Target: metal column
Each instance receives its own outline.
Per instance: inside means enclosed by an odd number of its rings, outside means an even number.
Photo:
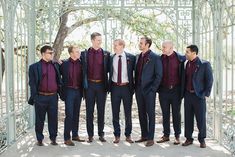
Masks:
[[[14,31],[14,20],[17,3],[15,0],[9,0],[5,2],[4,11],[4,18],[5,24],[4,22],[5,32],[5,40],[6,68],[6,97],[7,103],[6,101],[7,107],[7,141],[8,145],[14,141],[15,141],[16,137],[15,117],[14,98],[14,80],[13,75],[14,71],[13,66],[14,68],[14,49],[13,45],[14,41],[14,33],[13,29]]]
[[[35,62],[35,53],[36,55],[35,49],[36,45],[35,44],[35,33],[36,29],[35,27],[36,21],[35,6],[35,2],[36,1],[28,0],[29,7],[28,8],[28,40],[28,67],[31,64]],[[35,117],[34,112],[34,107],[30,105],[29,110],[29,126],[27,127],[31,128],[34,124]],[[29,98],[30,91],[28,85],[28,91],[27,93]],[[28,76],[27,77],[28,79]]]

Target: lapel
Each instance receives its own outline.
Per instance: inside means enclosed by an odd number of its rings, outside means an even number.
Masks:
[[[42,77],[42,66],[40,61],[39,60],[37,68],[39,83],[41,81]]]
[[[193,79],[195,79],[195,78],[198,74],[199,69],[202,63],[200,59],[198,57],[198,60],[196,62],[196,69],[194,73],[193,74]]]
[[[154,52],[150,51],[149,56],[147,59],[147,60],[143,67],[143,71],[151,62],[151,60],[153,53]]]
[[[137,55],[136,56],[135,67],[135,71],[137,71],[137,66],[138,60],[140,56],[140,54],[139,54]]]
[[[124,52],[126,56],[127,70],[127,71],[129,75],[130,67],[130,56],[128,54],[128,52],[127,54],[124,50]]]
[[[56,77],[57,83],[61,83],[60,80],[61,82],[60,77],[60,73],[58,63],[54,62],[52,62],[53,65],[56,73]]]
[[[107,60],[107,52],[102,49],[103,55],[103,61],[104,65],[103,63],[104,69],[105,73],[106,72],[106,68]]]
[[[112,54],[114,55],[111,55],[110,60],[110,69],[111,79],[113,75],[113,59],[116,54]]]
[[[66,74],[66,77],[69,77],[69,60],[66,60],[65,64],[64,65],[64,70]]]
[[[84,60],[86,68],[87,70],[88,64],[88,51],[89,50],[85,49],[84,56]]]

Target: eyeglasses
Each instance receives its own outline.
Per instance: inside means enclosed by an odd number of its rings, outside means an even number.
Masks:
[[[50,52],[45,52],[46,54],[50,54],[51,55],[55,53],[52,51],[48,51]]]

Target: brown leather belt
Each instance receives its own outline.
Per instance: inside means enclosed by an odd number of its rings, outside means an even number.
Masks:
[[[95,83],[99,83],[103,81],[102,80],[98,80],[88,79],[90,81]]]
[[[128,82],[124,83],[117,83],[113,82],[112,84],[115,86],[125,86],[129,84]]]
[[[49,96],[56,94],[56,92],[49,93],[45,92],[39,92],[40,95]]]

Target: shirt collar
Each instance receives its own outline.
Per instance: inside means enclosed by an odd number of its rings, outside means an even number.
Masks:
[[[198,59],[198,57],[197,57],[191,61],[188,62],[192,63],[195,63]]]
[[[41,62],[44,64],[48,64],[52,63],[52,61],[48,61],[48,62],[43,59],[41,59]]]
[[[172,54],[167,57],[171,58],[175,57],[175,52],[172,53]]]
[[[176,54],[175,51],[170,55],[169,56],[165,54],[162,54],[163,59],[164,58],[168,57],[169,58],[173,58],[175,55]]]
[[[149,55],[151,50],[149,50],[145,53],[143,53],[143,51],[141,56],[143,57],[147,57]]]
[[[102,52],[102,49],[100,48],[96,50],[92,47],[91,47],[88,49],[92,52]]]
[[[77,59],[78,60],[73,60],[70,56],[69,60],[70,62],[75,63],[79,60]]]
[[[125,56],[125,52],[124,51],[120,54],[114,54],[118,57],[120,56],[124,57]]]

